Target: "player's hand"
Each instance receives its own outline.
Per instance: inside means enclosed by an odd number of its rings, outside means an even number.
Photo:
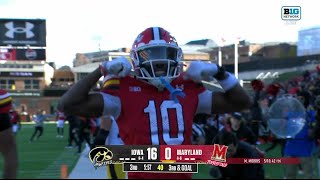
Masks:
[[[218,65],[217,65],[214,63],[210,63],[199,61],[193,61],[191,63],[186,71],[184,78],[186,79],[190,79],[196,82],[201,82],[202,80],[207,81],[212,81],[217,73],[218,71]]]
[[[105,130],[108,131],[111,129],[112,122],[112,118],[114,117],[110,116],[102,116],[100,119],[100,128]]]
[[[128,75],[129,75],[130,71],[131,71],[132,67],[131,63],[125,57],[121,56],[111,61],[105,61],[100,65],[100,69],[103,75],[106,76],[107,74],[111,74],[116,76],[119,77],[124,77]]]

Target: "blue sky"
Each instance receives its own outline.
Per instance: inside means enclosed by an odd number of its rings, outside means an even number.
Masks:
[[[130,47],[136,36],[144,29],[151,26],[159,26],[163,27],[172,33],[176,38],[179,44],[184,44],[192,40],[208,38],[218,41],[223,37],[229,42],[233,42],[238,37],[254,42],[285,41],[297,41],[298,37],[298,29],[320,25],[318,11],[318,2],[314,0],[303,1],[299,0],[244,0],[240,1],[230,0],[154,0],[0,0],[0,13],[2,18],[35,18],[46,19],[47,27],[47,60],[56,62],[57,66],[72,65],[72,61],[76,53],[98,51],[99,43],[102,50],[116,49],[122,47]],[[294,25],[286,25],[281,18],[281,6],[301,6],[301,20]]]

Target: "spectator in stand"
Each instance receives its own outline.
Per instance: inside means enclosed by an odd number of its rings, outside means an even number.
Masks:
[[[209,145],[212,141],[212,140],[218,132],[217,128],[212,124],[216,123],[214,119],[213,120],[209,114],[201,113],[199,113],[194,116],[194,123],[193,128],[195,124],[202,128],[204,132],[205,136],[205,144]]]
[[[304,81],[309,81],[310,79],[310,72],[311,71],[307,70],[303,72],[303,75]]]
[[[288,89],[288,93],[291,94],[296,94],[298,90],[298,84],[294,81],[293,80],[289,82]]]
[[[303,84],[301,84],[298,88],[297,92],[296,93],[296,94],[300,100],[302,104],[303,104],[306,109],[307,109],[310,103],[311,96],[309,92],[306,89],[305,85]]]
[[[256,145],[257,140],[257,136],[255,135],[251,129],[245,122],[244,118],[243,118],[241,113],[237,112],[233,112],[235,113],[232,113],[230,118],[229,119],[228,126],[230,127],[225,127],[227,131],[230,131],[234,133],[240,141],[244,141],[250,144],[255,145]]]
[[[251,128],[256,137],[259,137],[259,128],[263,118],[262,115],[262,109],[259,103],[260,97],[262,92],[261,92],[264,86],[264,84],[259,80],[254,80],[250,82],[253,90],[254,90],[254,94],[253,103],[249,110],[250,114],[250,117],[247,117],[247,120],[249,120]]]
[[[21,127],[20,115],[19,114],[14,108],[13,106],[10,110],[9,115],[10,113],[10,119],[12,126],[13,133],[16,135],[18,131]]]
[[[192,136],[191,141],[192,139],[192,144],[197,145],[204,145],[206,141],[206,137],[205,132],[202,127],[198,124],[197,123],[193,123],[192,128]]]

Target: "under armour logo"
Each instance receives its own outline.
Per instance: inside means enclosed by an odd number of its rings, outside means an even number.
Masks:
[[[9,22],[5,24],[5,26],[8,30],[5,34],[5,36],[10,38],[14,38],[14,34],[16,33],[21,34],[21,33],[25,33],[27,39],[34,37],[34,33],[31,31],[34,27],[35,26],[31,23],[27,22],[25,22],[25,27],[14,27],[14,23],[13,22]]]

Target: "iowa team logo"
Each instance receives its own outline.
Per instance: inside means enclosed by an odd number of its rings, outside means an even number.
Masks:
[[[108,148],[104,147],[100,146],[102,147],[96,147],[92,149],[89,153],[89,157],[91,162],[93,163],[94,167],[99,167],[107,165],[112,163],[113,154]]]

